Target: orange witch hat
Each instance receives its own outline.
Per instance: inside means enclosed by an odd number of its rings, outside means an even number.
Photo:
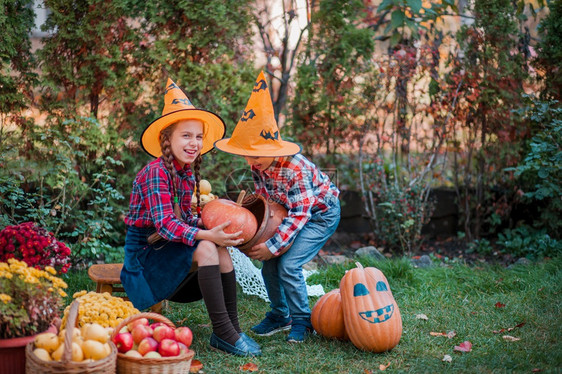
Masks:
[[[294,143],[282,140],[279,131],[277,123],[274,116],[274,112],[268,84],[265,78],[263,71],[261,71],[257,79],[246,107],[230,138],[225,138],[215,142],[215,147],[220,150],[229,153],[242,156],[263,157],[277,157],[293,155],[301,151],[300,146]]]
[[[201,151],[201,156],[213,149],[213,143],[224,137],[226,128],[224,122],[218,115],[206,110],[196,108],[187,97],[185,93],[172,80],[168,78],[166,86],[162,116],[151,123],[144,131],[141,137],[141,145],[145,151],[154,157],[159,157],[162,153],[160,146],[160,132],[167,127],[181,120],[190,119],[194,119],[202,121],[204,130],[203,145]]]

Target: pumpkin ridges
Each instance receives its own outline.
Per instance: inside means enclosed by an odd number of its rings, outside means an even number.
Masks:
[[[240,237],[244,239],[244,243],[252,239],[256,233],[257,229],[257,220],[253,214],[247,209],[239,205],[232,201],[224,199],[216,199],[209,202],[202,208],[201,217],[204,225],[207,229],[211,229],[227,221],[231,221],[230,225],[223,229],[225,233],[232,233],[242,231],[242,233]]]
[[[327,338],[335,338],[341,340],[349,340],[344,324],[343,309],[341,301],[340,289],[334,289],[321,297],[316,303],[312,310],[311,317],[311,322],[315,330],[321,335]]]

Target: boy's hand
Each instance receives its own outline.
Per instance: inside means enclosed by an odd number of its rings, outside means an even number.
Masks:
[[[246,251],[247,256],[253,259],[261,261],[266,261],[270,259],[275,256],[269,251],[269,250],[265,243],[262,243],[257,245]]]

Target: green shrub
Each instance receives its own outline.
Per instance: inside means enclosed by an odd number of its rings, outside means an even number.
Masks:
[[[529,142],[529,150],[521,163],[515,167],[506,169],[508,171],[515,171],[514,176],[520,177],[524,194],[524,198],[527,202],[540,204],[540,219],[534,221],[533,225],[538,229],[545,228],[553,238],[561,239],[562,223],[560,217],[562,210],[562,108],[559,102],[555,101],[548,102],[531,99],[526,107],[516,112],[527,118],[532,123],[532,128],[536,133]]]
[[[539,259],[545,257],[556,257],[562,253],[562,241],[558,241],[548,235],[544,229],[540,230],[536,230],[528,226],[524,225],[513,229],[507,229],[498,235],[497,245],[504,249],[504,251],[516,257],[526,257],[532,259]]]
[[[114,187],[117,176],[116,168],[122,166],[121,162],[107,155],[112,153],[109,146],[111,134],[100,126],[96,120],[89,118],[78,119],[51,123],[49,127],[31,126],[24,133],[18,129],[7,132],[6,142],[0,143],[0,162],[4,167],[0,169],[0,222],[2,226],[28,221],[32,221],[52,232],[59,240],[63,241],[71,248],[73,263],[90,260],[112,252],[112,242],[119,234],[115,228],[122,211],[118,202],[124,199],[121,193]]]

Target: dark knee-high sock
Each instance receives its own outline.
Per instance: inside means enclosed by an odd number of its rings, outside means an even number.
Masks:
[[[198,268],[198,277],[199,285],[213,328],[213,332],[220,338],[233,345],[239,339],[239,335],[232,325],[225,304],[220,271],[218,265],[212,266],[203,266]]]
[[[221,273],[222,286],[224,295],[224,299],[227,312],[233,327],[240,334],[241,330],[238,319],[237,302],[237,296],[236,283],[235,272],[233,269],[231,272],[225,273]]]

